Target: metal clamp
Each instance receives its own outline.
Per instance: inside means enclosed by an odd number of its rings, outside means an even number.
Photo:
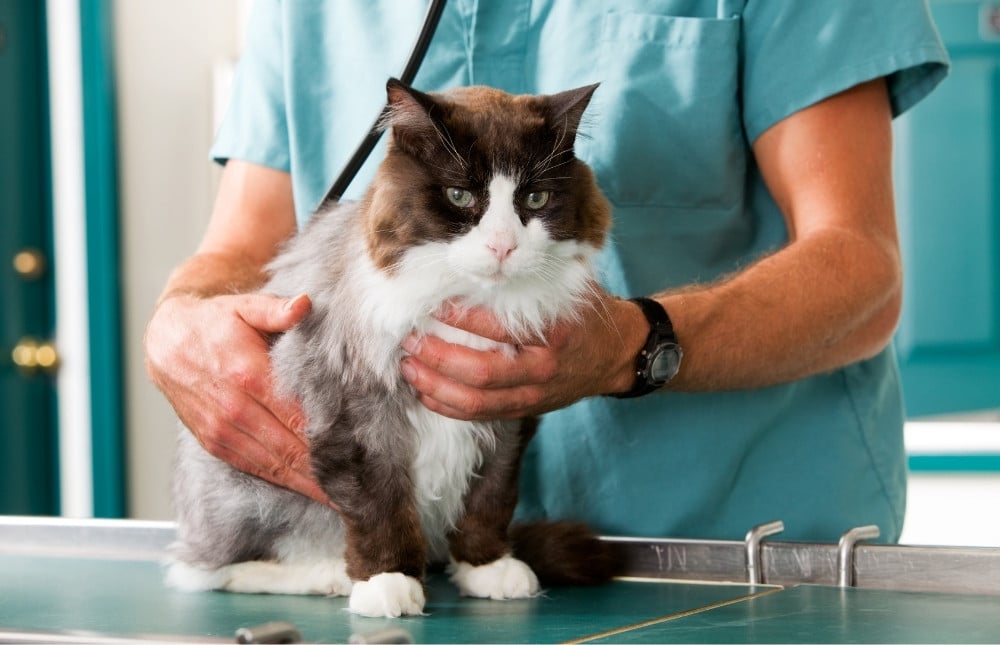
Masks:
[[[240,628],[235,633],[235,642],[243,644],[302,643],[302,637],[295,625],[281,620],[260,625]]]
[[[763,578],[763,568],[761,562],[761,542],[767,537],[782,532],[785,528],[782,521],[778,520],[754,527],[747,534],[745,538],[746,570],[748,583],[752,585],[762,584]]]
[[[349,640],[349,645],[400,644],[410,644],[414,643],[413,639],[409,632],[401,628],[390,628],[388,629],[364,633],[358,633],[352,634]]]
[[[879,538],[880,530],[877,525],[867,525],[853,528],[843,534],[839,541],[838,546],[837,566],[838,570],[838,586],[843,588],[855,586],[854,569],[854,552],[857,542],[864,540]]]

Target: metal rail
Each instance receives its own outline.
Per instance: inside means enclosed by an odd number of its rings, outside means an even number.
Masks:
[[[625,544],[628,576],[696,581],[792,586],[802,584],[841,586],[846,574],[849,587],[903,591],[990,595],[1000,596],[1000,548],[855,544],[852,549],[847,572],[843,568],[844,558],[841,545],[770,541],[759,544],[759,564],[748,563],[746,542],[732,541],[615,538],[604,538]]]
[[[1000,595],[1000,548],[855,544],[857,539],[866,539],[873,531],[848,531],[840,544],[797,543],[763,539],[777,523],[752,528],[746,541],[693,540],[610,537],[603,538],[621,544],[626,558],[626,576],[643,578],[790,586],[799,584],[838,585],[847,577],[858,588],[967,594]],[[125,520],[83,520],[25,517],[0,517],[0,553],[107,559],[161,560],[174,536],[174,523]]]

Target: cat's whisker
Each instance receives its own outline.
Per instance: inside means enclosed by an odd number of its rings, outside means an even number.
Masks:
[[[615,321],[605,298],[598,286],[595,282],[591,281],[587,283],[587,291],[590,297],[586,298],[584,302],[591,310],[595,312],[609,330],[615,333],[620,341],[624,343],[624,336],[620,328]]]
[[[468,167],[467,162],[458,152],[450,132],[446,131],[442,132],[440,128],[435,127],[434,129],[444,149],[456,162],[462,169],[467,171]]]
[[[558,168],[572,163],[576,160],[574,156],[573,158],[567,159],[558,163],[550,164],[545,166],[540,172],[549,172]]]
[[[559,136],[554,145],[553,149],[548,158],[551,159],[555,158],[564,154],[572,154],[573,150],[572,147],[568,148],[563,147],[565,140],[568,135],[568,128],[565,127],[560,130]]]
[[[540,178],[546,173],[551,172],[560,167],[573,163],[576,159],[574,156],[573,158],[557,163],[545,166],[535,172],[531,175],[531,179]],[[572,179],[572,177],[545,177],[546,180],[553,179]]]
[[[539,161],[531,168],[530,172],[535,175],[540,174],[550,167],[549,165],[551,161],[560,156],[567,154],[572,153],[572,150],[553,150],[544,158]],[[569,159],[566,163],[573,160]]]

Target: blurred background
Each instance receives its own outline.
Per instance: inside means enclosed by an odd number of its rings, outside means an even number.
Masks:
[[[140,346],[145,322],[170,271],[195,248],[208,221],[219,172],[207,155],[240,51],[250,0],[47,0],[0,0],[0,513],[171,519],[169,483],[175,431],[174,413],[145,377]],[[911,485],[903,543],[1000,546],[1000,492],[1000,0],[931,0],[932,9],[953,60],[952,74],[931,97],[895,123],[897,204],[906,271],[904,314],[896,339],[905,385]]]

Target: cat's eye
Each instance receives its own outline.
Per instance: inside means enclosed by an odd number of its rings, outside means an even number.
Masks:
[[[473,203],[474,199],[471,191],[456,187],[448,187],[443,190],[449,202],[453,205],[460,208],[469,208]]]
[[[543,208],[548,203],[550,196],[550,191],[536,191],[527,194],[522,201],[523,205],[530,210],[537,210]]]

